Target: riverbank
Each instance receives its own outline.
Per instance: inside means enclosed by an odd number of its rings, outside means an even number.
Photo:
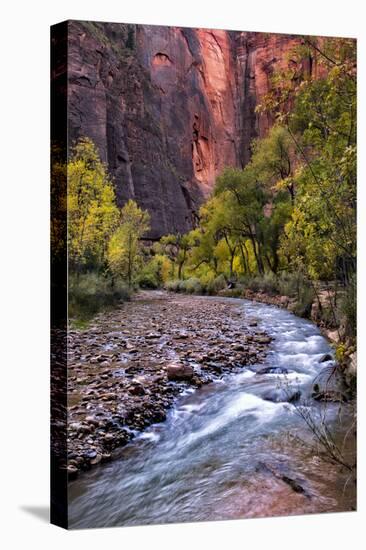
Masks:
[[[341,355],[341,363],[340,367],[344,377],[344,381],[351,390],[356,387],[357,379],[357,353],[355,343],[350,341],[344,336],[342,336],[342,330],[340,326],[327,326],[319,313],[319,303],[313,302],[308,318],[318,326],[322,334],[336,350],[341,343],[343,349]],[[242,298],[256,302],[272,305],[294,312],[296,305],[296,299],[290,297],[285,295],[273,294],[269,294],[265,292],[255,292],[249,289],[239,291],[238,289],[218,291],[219,296]],[[318,298],[323,307],[329,307],[328,301],[331,299],[329,292],[318,292]]]
[[[195,296],[171,294],[164,291],[139,292],[132,301],[111,312],[97,315],[86,330],[70,330],[68,346],[69,359],[68,370],[68,472],[71,480],[81,471],[113,458],[116,450],[127,443],[137,434],[151,424],[165,420],[167,411],[178,395],[190,388],[197,388],[229,373],[239,372],[244,366],[263,363],[271,338],[257,327],[257,319],[246,316],[239,304]]]

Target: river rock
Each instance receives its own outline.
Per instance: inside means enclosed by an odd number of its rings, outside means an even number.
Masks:
[[[285,375],[289,373],[289,372],[286,368],[282,367],[264,367],[255,372],[257,373],[256,374],[262,375],[267,374],[272,374]]]
[[[75,479],[78,475],[79,470],[78,469],[75,465],[69,464],[67,467],[67,469],[68,479],[71,480]]]
[[[243,315],[242,308],[234,304],[183,295],[171,297],[165,293],[161,293],[162,300],[156,298],[158,293],[135,294],[133,301],[119,309],[103,314],[87,330],[70,332],[69,388],[70,402],[69,410],[68,443],[69,453],[74,455],[72,466],[79,470],[86,470],[110,456],[114,457],[114,450],[130,441],[134,433],[142,430],[153,423],[163,421],[167,410],[182,390],[182,386],[170,381],[185,382],[196,387],[210,382],[250,362],[257,365],[264,359],[266,347],[255,339],[267,337],[265,332],[249,328],[247,323],[257,319]],[[106,350],[106,342],[111,345],[116,345],[116,351]],[[104,361],[111,363],[104,366]]]
[[[256,342],[263,344],[268,344],[272,341],[271,337],[267,336],[260,336],[255,338]]]
[[[178,381],[190,381],[193,377],[194,373],[193,368],[187,365],[176,363],[172,363],[167,366],[167,375],[169,380]]]
[[[316,401],[331,402],[345,402],[348,400],[346,395],[342,392],[335,390],[327,390],[323,391],[317,391],[319,392],[313,391],[312,396]]]
[[[128,387],[128,390],[130,394],[139,396],[147,394],[142,384],[136,383],[134,383]]]
[[[95,465],[100,463],[102,459],[102,454],[98,454],[98,452],[95,457],[90,460],[90,463],[91,465]]]
[[[273,402],[278,403],[286,402],[291,403],[295,402],[299,400],[301,396],[301,390],[294,390],[282,388],[274,388],[263,395],[264,400]]]
[[[320,363],[331,361],[333,360],[333,358],[330,354],[326,354],[320,359]]]

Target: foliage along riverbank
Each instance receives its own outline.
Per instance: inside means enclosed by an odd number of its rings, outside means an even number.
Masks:
[[[212,196],[197,213],[196,227],[186,235],[165,235],[156,243],[148,242],[149,215],[132,200],[118,209],[113,184],[95,146],[89,138],[83,138],[73,147],[68,165],[69,314],[72,319],[84,319],[129,297],[136,288],[165,288],[192,293],[215,294],[229,286],[236,292],[258,292],[288,297],[296,314],[313,318],[327,329],[338,331],[340,346],[354,347],[356,336],[356,54],[354,41],[343,39],[325,39],[318,43],[309,40],[290,54],[301,60],[309,49],[318,53],[321,70],[316,80],[306,76],[299,81],[290,69],[274,76],[272,91],[258,108],[267,114],[273,124],[265,138],[252,141],[252,160],[242,169],[227,167],[217,179]],[[322,288],[332,286],[325,301]],[[57,163],[52,169],[57,185]]]
[[[211,198],[197,211],[195,227],[187,234],[164,235],[158,242],[149,242],[149,214],[131,199],[121,209],[117,205],[113,183],[94,143],[88,138],[82,138],[73,146],[67,168],[68,192],[69,315],[72,326],[82,326],[86,330],[70,330],[70,440],[69,473],[74,476],[81,469],[108,459],[115,448],[127,442],[134,430],[163,419],[178,390],[167,375],[172,353],[195,356],[197,343],[203,349],[210,345],[223,356],[224,370],[231,370],[236,364],[232,357],[249,353],[261,355],[266,345],[264,341],[245,345],[235,339],[228,341],[223,328],[230,320],[230,311],[223,310],[212,318],[216,344],[201,326],[193,339],[176,337],[166,325],[167,310],[147,319],[156,326],[147,327],[142,318],[121,331],[120,302],[127,301],[138,288],[165,288],[178,293],[240,296],[274,302],[316,322],[325,329],[338,333],[336,352],[339,365],[351,365],[356,343],[356,56],[354,41],[326,39],[320,44],[310,42],[290,54],[302,58],[308,48],[317,48],[322,74],[317,80],[306,78],[300,81],[290,71],[273,75],[273,91],[259,108],[267,113],[273,125],[265,138],[252,142],[252,159],[243,169],[227,167],[218,178]],[[113,346],[120,340],[131,364],[121,369]],[[52,185],[58,186],[58,176],[65,168],[55,162],[52,167]],[[199,386],[207,377],[190,376],[189,382]],[[204,359],[208,377],[217,367]],[[57,243],[59,228],[52,224],[52,240]],[[172,339],[161,343],[163,326]],[[172,300],[179,303],[189,297],[172,295]],[[155,369],[154,357],[165,361]],[[205,310],[202,322],[213,314]],[[102,325],[98,326],[98,313],[108,311],[100,317]]]

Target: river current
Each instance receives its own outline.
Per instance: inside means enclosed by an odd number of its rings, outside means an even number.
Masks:
[[[83,474],[69,485],[69,527],[76,528],[215,520],[351,510],[355,505],[355,491],[352,483],[340,468],[321,459],[313,449],[313,436],[298,413],[298,404],[269,400],[278,395],[300,393],[302,406],[310,407],[312,415],[324,416],[335,438],[342,439],[346,417],[339,421],[339,404],[327,404],[326,408],[310,398],[313,381],[328,363],[320,363],[324,354],[333,355],[333,350],[314,324],[276,307],[236,299],[246,316],[258,320],[258,327],[273,337],[265,363],[259,366],[243,367],[242,373],[229,375],[197,390],[187,389],[168,413],[166,422],[152,426],[119,451],[119,458]],[[257,374],[255,370],[268,366],[279,369],[272,374]],[[287,374],[280,374],[282,369],[286,369]]]

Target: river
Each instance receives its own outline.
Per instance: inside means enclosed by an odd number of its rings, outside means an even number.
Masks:
[[[297,411],[297,404],[267,400],[275,393],[300,391],[302,402],[314,416],[326,415],[327,425],[333,430],[336,441],[340,441],[350,421],[346,406],[339,421],[339,404],[319,404],[310,398],[313,380],[324,366],[320,361],[324,354],[333,354],[332,349],[314,324],[277,307],[236,299],[247,315],[257,319],[259,327],[274,338],[271,344],[264,364],[243,368],[242,372],[228,375],[197,390],[187,389],[169,411],[165,422],[153,425],[120,450],[117,459],[83,474],[69,485],[69,527],[76,528],[215,520],[351,510],[355,508],[355,490],[353,481],[339,467],[320,458],[313,448],[313,437]],[[254,371],[267,366],[288,370],[287,374],[258,374]],[[207,300],[231,300],[227,298],[207,298]]]

